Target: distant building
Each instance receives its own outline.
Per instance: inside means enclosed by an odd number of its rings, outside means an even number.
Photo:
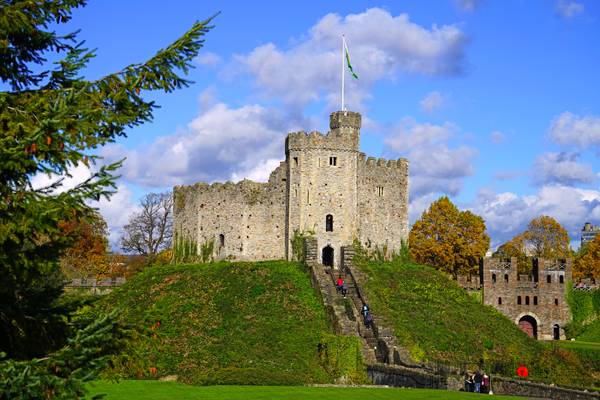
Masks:
[[[585,243],[591,242],[600,231],[600,227],[592,225],[591,223],[587,222],[586,222],[582,230],[581,237],[581,243],[582,247]]]
[[[480,265],[479,275],[458,276],[458,283],[467,290],[483,290],[483,304],[493,306],[516,324],[528,335],[535,338],[545,340],[565,340],[564,326],[573,319],[566,300],[566,287],[572,279],[571,259],[554,260],[533,257],[529,274],[519,274],[517,267],[517,257],[508,259],[490,258],[483,259]]]

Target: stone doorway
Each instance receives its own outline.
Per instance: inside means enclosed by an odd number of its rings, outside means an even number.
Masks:
[[[555,324],[553,327],[553,339],[556,340],[560,340],[560,328],[558,324]]]
[[[329,245],[328,245],[322,249],[322,264],[326,266],[333,267],[334,263],[334,249]]]
[[[537,323],[535,319],[532,317],[527,315],[525,316],[524,316],[520,319],[518,324],[520,329],[524,332],[529,336],[537,339]]]

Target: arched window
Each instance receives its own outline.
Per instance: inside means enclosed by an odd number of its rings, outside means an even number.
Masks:
[[[492,274],[492,282],[495,283],[496,283],[496,274]]]
[[[551,275],[547,275],[547,283],[551,283]]]
[[[559,277],[559,283],[562,284],[564,283],[564,277],[565,276],[561,275]]]
[[[225,238],[224,234],[220,234],[219,237],[219,243],[220,247],[224,247],[225,245]]]
[[[539,297],[535,296],[533,298],[533,303],[534,305],[538,305],[538,298]]]
[[[558,298],[555,298],[554,302],[556,307],[557,305],[558,307]]]
[[[518,296],[517,299],[517,304],[520,305],[522,304],[522,301],[521,296]]]
[[[332,232],[333,230],[333,216],[330,214],[329,213],[326,217],[326,231],[328,232]]]
[[[509,279],[509,277],[507,273],[506,275],[505,273],[504,278],[505,283],[508,283]]]
[[[498,304],[501,305],[502,305],[502,298],[500,297],[498,297]]]
[[[530,300],[529,296],[526,296],[525,299],[525,304],[528,305],[529,305],[530,301]]]

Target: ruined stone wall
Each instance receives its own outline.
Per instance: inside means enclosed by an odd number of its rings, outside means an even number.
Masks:
[[[408,160],[404,159],[392,160],[376,159],[372,157],[366,159],[363,153],[358,159],[358,203],[360,242],[367,248],[387,245],[388,251],[398,252],[401,245],[401,240],[408,240]]]
[[[537,335],[538,339],[552,340],[554,335],[554,324],[559,326],[561,339],[565,338],[563,327],[571,320],[571,315],[566,299],[566,284],[572,279],[571,260],[556,260],[534,259],[531,274],[518,275],[516,257],[509,260],[485,258],[483,268],[483,281],[484,303],[493,306],[518,325],[520,318],[527,316],[534,318],[537,324]]]
[[[285,255],[285,234],[286,188],[287,165],[283,162],[271,175],[267,184],[245,180],[235,184],[230,182],[209,184],[201,183],[189,186],[175,186],[174,191],[174,228],[178,237],[197,242],[199,249],[201,244],[214,240],[214,257],[220,259],[228,257],[241,260],[284,259]],[[221,245],[221,235],[223,235],[224,245]]]
[[[349,112],[338,112],[331,115],[330,132],[326,135],[316,132],[308,134],[301,132],[289,134],[286,143],[286,158],[289,165],[288,191],[289,197],[287,237],[289,241],[296,229],[302,232],[312,232],[317,240],[318,254],[321,258],[323,248],[330,245],[334,251],[334,266],[340,266],[340,248],[351,243],[357,227],[357,189],[356,185],[358,145],[360,122],[360,114]],[[326,219],[329,214],[332,218],[333,228],[331,232],[326,230]]]

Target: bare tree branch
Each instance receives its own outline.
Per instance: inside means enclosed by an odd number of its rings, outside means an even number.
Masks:
[[[149,193],[140,200],[141,211],[131,216],[127,225],[124,226],[124,233],[120,240],[121,248],[126,252],[131,252],[148,256],[152,256],[171,246],[172,234],[173,234],[172,223],[172,212],[173,204],[172,195],[169,191],[162,193]]]

